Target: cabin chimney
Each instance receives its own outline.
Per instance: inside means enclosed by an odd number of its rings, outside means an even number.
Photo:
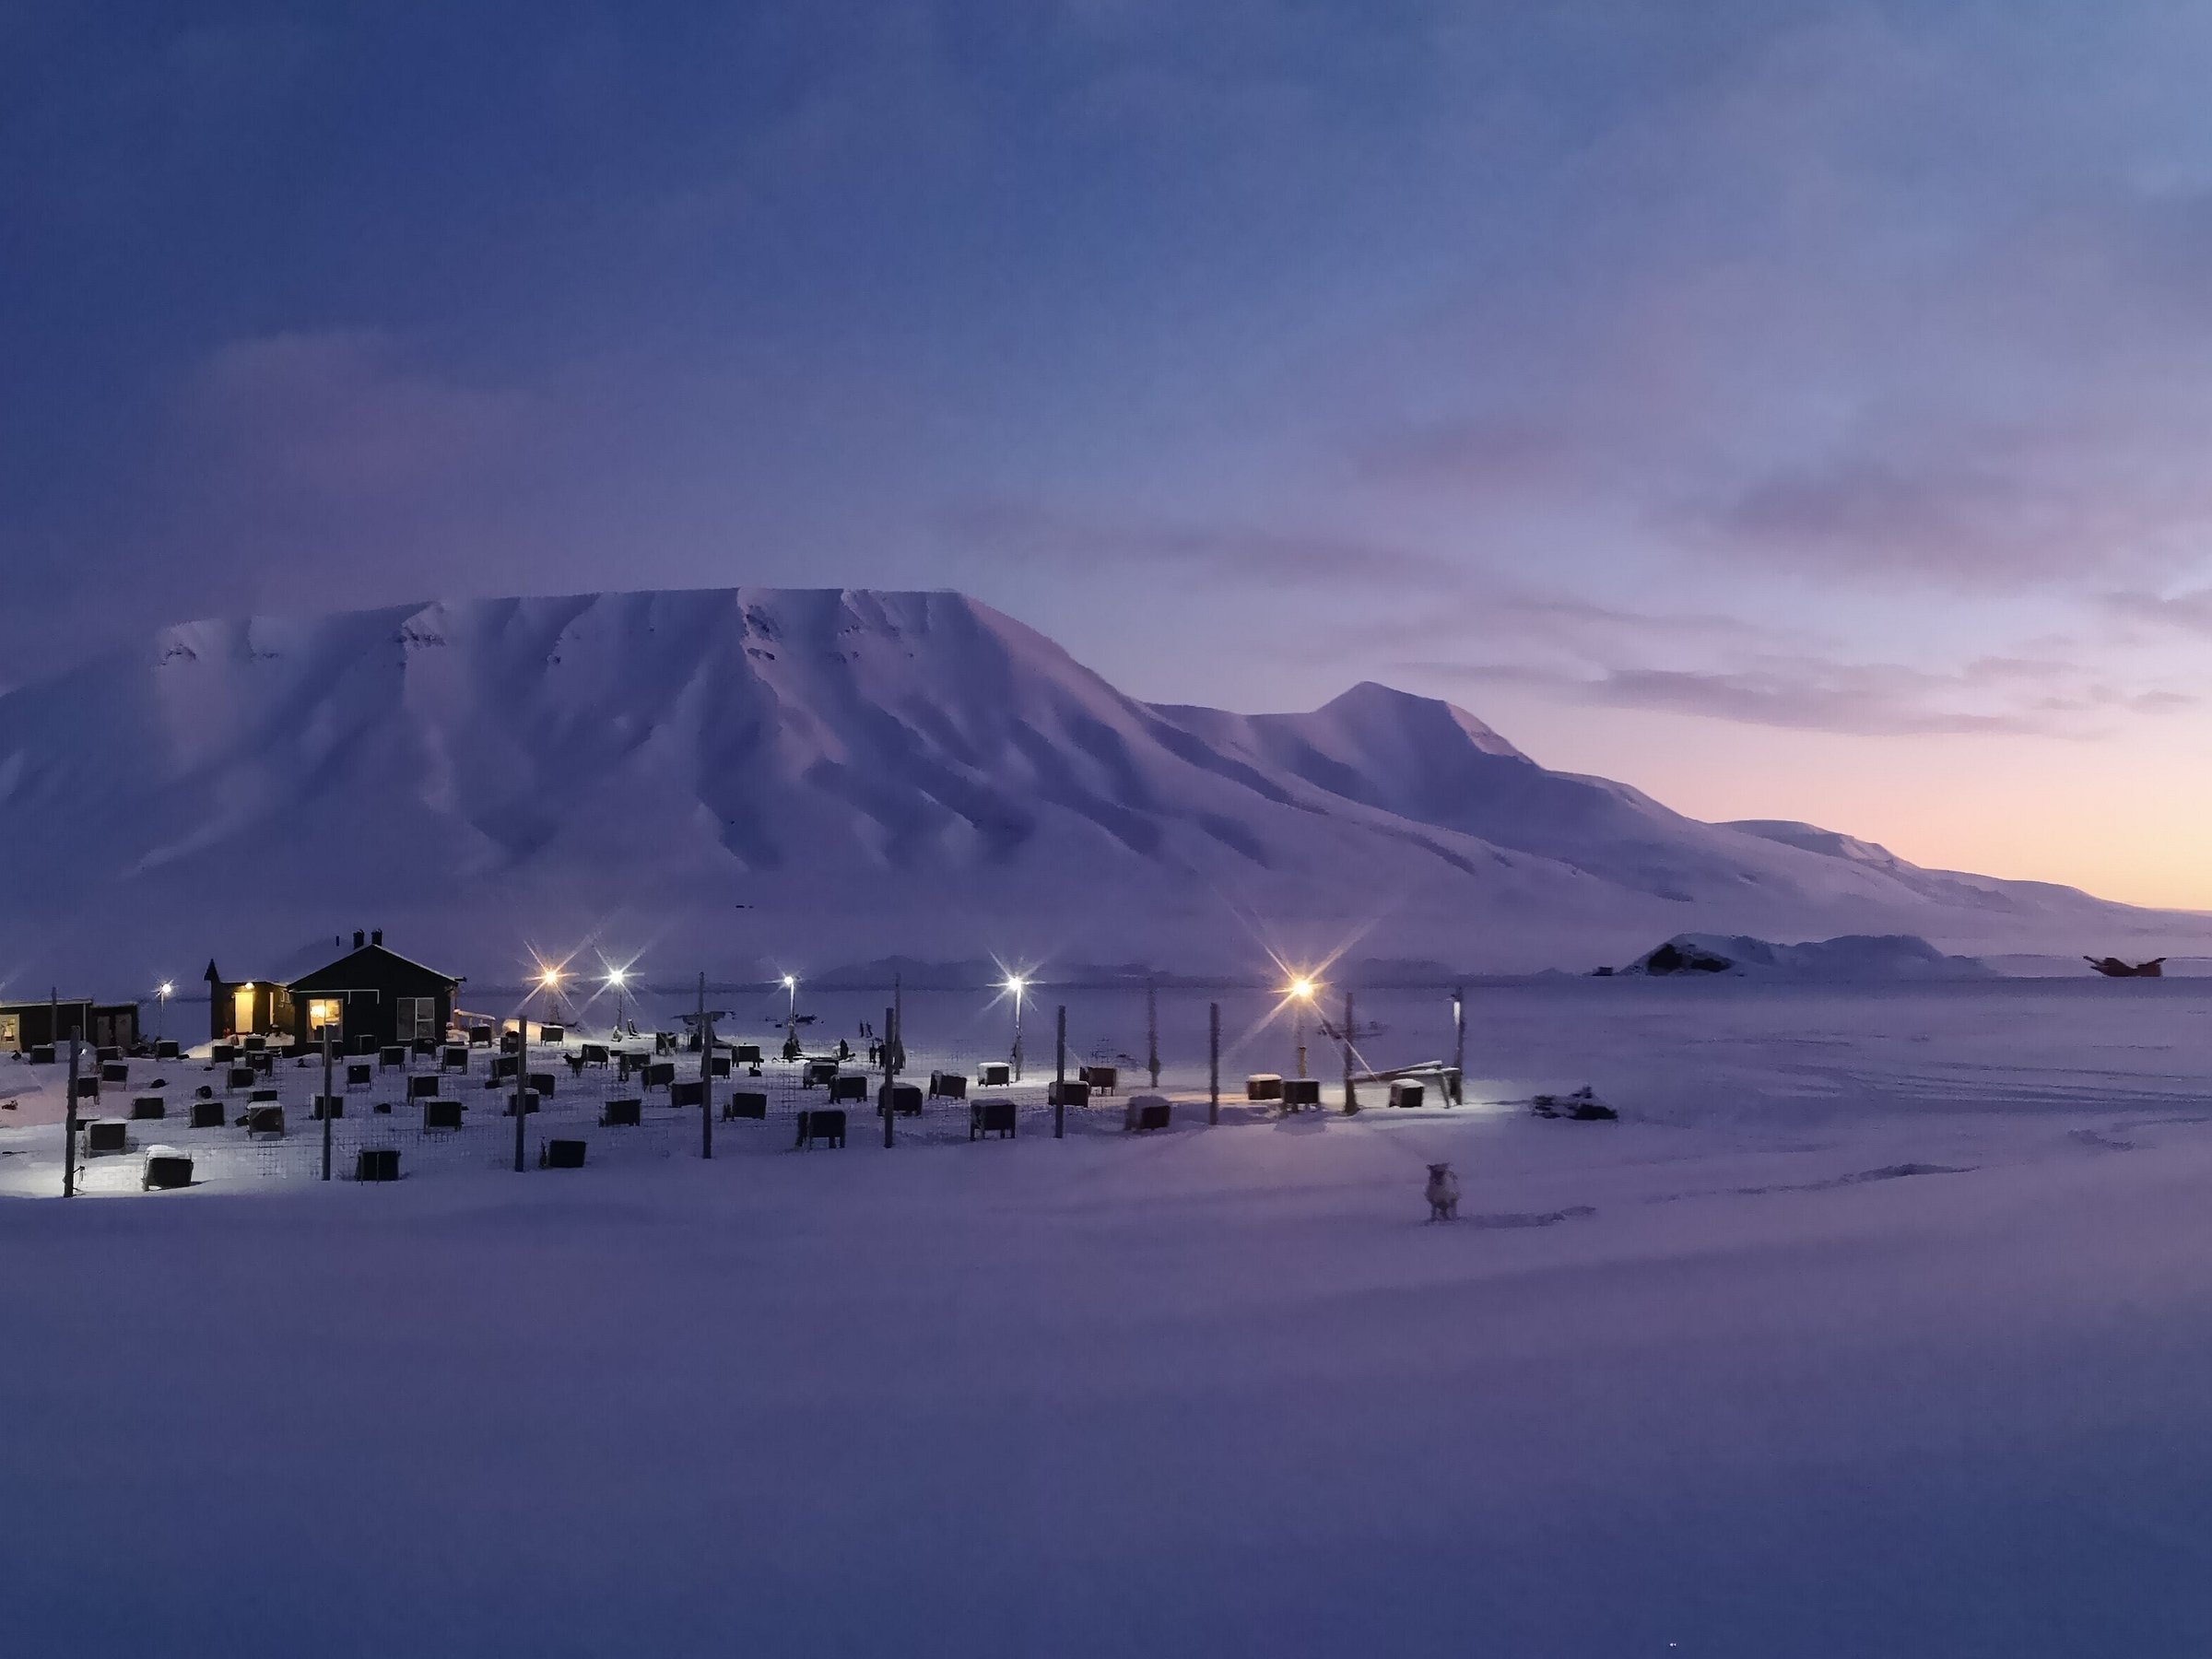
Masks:
[[[382,929],[372,930],[370,935],[370,941],[371,945],[381,947],[382,943]]]
[[[353,936],[354,948],[358,950],[363,947],[365,943],[365,936],[363,931],[356,930]]]

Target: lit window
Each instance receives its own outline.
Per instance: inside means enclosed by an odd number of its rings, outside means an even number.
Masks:
[[[326,1026],[341,1026],[343,1021],[343,1000],[335,998],[325,999],[316,998],[309,1002],[309,1023],[311,1029],[320,1029]]]

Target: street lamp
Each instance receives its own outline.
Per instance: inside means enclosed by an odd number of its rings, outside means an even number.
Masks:
[[[788,1044],[795,1035],[795,992],[797,982],[795,975],[786,973],[782,978],[782,982],[787,993],[787,1010],[786,1039]]]
[[[1298,1077],[1302,1079],[1308,1076],[1307,1048],[1305,1039],[1305,1016],[1320,987],[1310,977],[1300,976],[1293,979],[1286,993],[1293,1007],[1294,1035],[1296,1045]]]
[[[1011,1059],[1014,1077],[1018,1083],[1021,1078],[1023,1062],[1021,1030],[1021,1014],[1027,982],[1020,975],[1011,975],[1005,982],[1004,989],[1013,995],[1013,1043]]]
[[[618,1037],[622,1034],[622,994],[627,980],[627,970],[617,967],[608,969],[606,976],[606,983],[614,991],[616,1010],[614,1023],[615,1035]]]
[[[159,1040],[165,1037],[165,1004],[174,994],[174,983],[164,980],[157,988],[158,1007],[156,1039]]]

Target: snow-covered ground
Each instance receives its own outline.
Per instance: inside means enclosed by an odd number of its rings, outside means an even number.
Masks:
[[[0,1206],[0,1329],[8,1335],[0,1598],[11,1649],[40,1653],[1383,1653],[1846,1655],[2196,1654],[2212,1650],[2212,1431],[2201,1402],[2212,1354],[2212,982],[2079,981],[1846,989],[1712,981],[1484,986],[1471,1000],[1469,1108],[1269,1118],[1240,1106],[1141,1138],[1081,1115],[1062,1142],[1036,1105],[1016,1141],[972,1144],[928,1114],[887,1153],[863,1114],[845,1151],[789,1152],[782,1124],[719,1124],[715,1162],[696,1158],[697,1113],[653,1105],[641,1131],[596,1128],[583,1171],[499,1171],[512,1122],[471,1123],[483,1152],[427,1154],[396,1186],[316,1183],[240,1164],[188,1194]],[[918,1063],[1003,1048],[1007,1009],[935,993],[907,1001]],[[0,1181],[14,1192],[53,1191],[60,1147],[29,1067],[4,1067],[26,1126],[0,1131]],[[1370,1059],[1387,1065],[1448,1050],[1448,1010],[1434,997],[1363,998]],[[1142,1052],[1141,997],[1069,994],[1077,1053]],[[1203,1092],[1204,997],[1176,993],[1161,1005],[1170,1093]],[[1288,1064],[1288,1024],[1231,1000],[1226,1074]],[[1624,1109],[1616,1125],[1540,1121],[1510,1101],[1588,1081]],[[1422,1166],[1445,1159],[1465,1182],[1457,1225],[1423,1225]],[[814,1028],[834,1039],[877,1000],[856,993]],[[1050,1008],[1027,1031],[1033,1077],[1051,1068]]]

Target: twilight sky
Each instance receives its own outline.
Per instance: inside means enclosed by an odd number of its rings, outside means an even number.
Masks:
[[[1623,778],[1700,817],[1806,817],[1934,863],[2076,882],[2117,898],[2212,908],[2212,7],[2200,0],[1856,4],[1800,0],[757,0],[741,5],[327,3],[288,6],[0,1],[0,685],[181,617],[501,593],[744,582],[960,587],[1040,627],[1135,695],[1255,709],[1311,706],[1364,677],[1453,698],[1547,763]]]

